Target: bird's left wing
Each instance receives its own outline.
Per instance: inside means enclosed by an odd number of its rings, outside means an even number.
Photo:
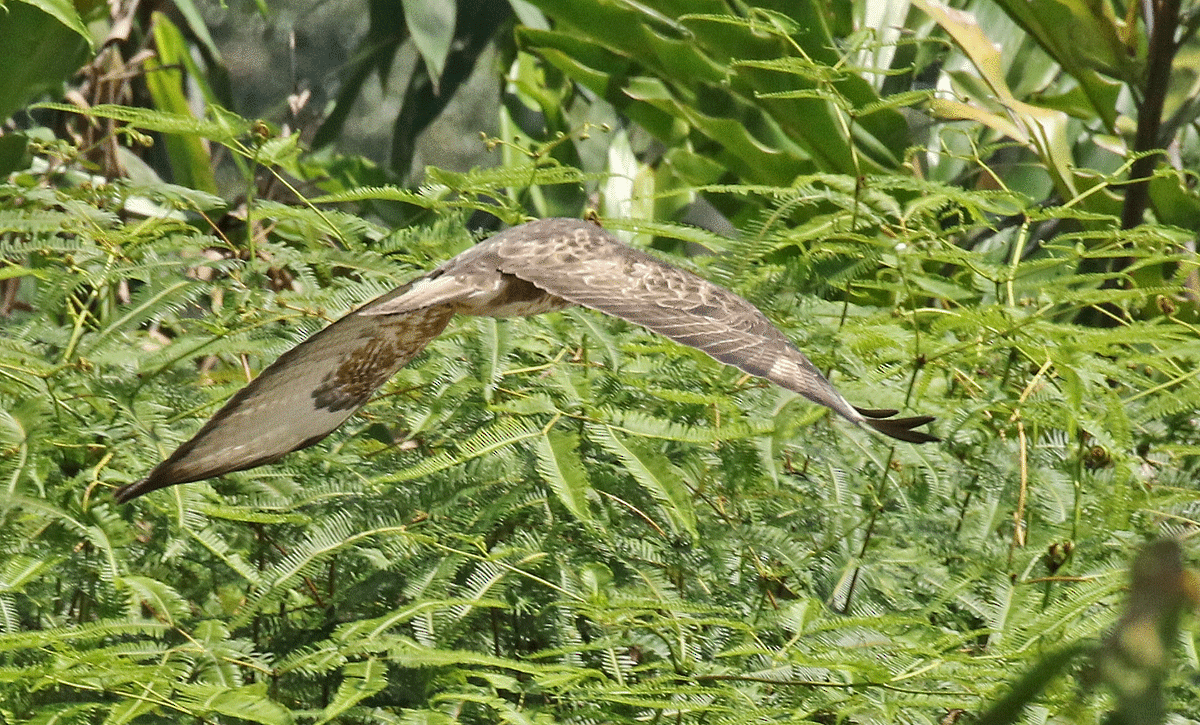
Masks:
[[[858,422],[862,418],[773,324],[749,301],[698,276],[621,243],[602,229],[584,221],[546,219],[537,230],[541,238],[536,245],[517,237],[501,241],[490,249],[496,267],[565,300],[624,319],[704,352],[722,362],[785,386]]]
[[[530,283],[551,295],[640,325],[683,344],[699,349],[717,360],[773,382],[833,410],[858,425],[866,425],[897,439],[918,443],[939,440],[934,436],[912,428],[931,422],[932,417],[890,418],[895,410],[863,410],[851,405],[805,356],[749,301],[700,277],[619,242],[601,228],[580,220],[550,219],[511,229],[478,255],[501,271]]]
[[[118,489],[114,495],[119,503],[170,485],[195,481],[272,462],[288,453],[314,444],[337,428],[370,398],[371,394],[412,359],[443,331],[454,311],[450,305],[438,305],[386,316],[371,316],[363,313],[408,291],[411,282],[384,295],[331,324],[276,360],[247,386],[236,394],[191,438],[141,480]]]

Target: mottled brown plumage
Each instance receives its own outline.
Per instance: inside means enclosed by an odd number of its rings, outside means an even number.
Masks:
[[[500,317],[525,316],[580,305],[636,323],[751,374],[765,378],[829,408],[857,425],[866,425],[899,440],[922,444],[938,438],[914,428],[932,421],[932,417],[891,418],[897,411],[859,409],[848,403],[799,350],[748,301],[697,276],[623,244],[595,225],[571,219],[547,219],[514,227],[458,255],[435,270],[351,312],[284,355],[226,403],[198,433],[140,481],[115,491],[120,502],[160,488],[259,466],[317,442],[338,427],[388,379],[440,334],[454,313]]]

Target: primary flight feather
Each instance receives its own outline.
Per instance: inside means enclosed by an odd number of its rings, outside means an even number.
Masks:
[[[757,308],[741,297],[706,280],[625,245],[599,227],[576,219],[546,219],[513,227],[452,258],[438,268],[362,306],[286,353],[229,400],[196,434],[141,480],[118,489],[114,496],[121,503],[157,489],[263,465],[323,439],[365,403],[375,391],[441,333],[455,313],[498,317],[527,316],[578,305],[618,317],[700,350],[722,362],[778,384],[832,410],[857,425],[867,425],[891,437],[918,444],[939,439],[916,428],[934,420],[929,415],[894,419],[895,410],[871,410],[853,407],[812,364]]]

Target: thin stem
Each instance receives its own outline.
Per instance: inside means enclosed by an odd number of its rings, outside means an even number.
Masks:
[[[1134,154],[1158,149],[1163,143],[1159,136],[1165,99],[1168,91],[1173,59],[1176,52],[1175,37],[1179,22],[1180,0],[1156,0],[1151,7],[1151,36],[1149,40],[1146,79],[1133,150]],[[1130,175],[1132,182],[1127,189],[1122,210],[1122,229],[1131,229],[1141,224],[1148,202],[1148,180],[1159,158],[1159,154],[1151,154],[1137,159],[1131,166]],[[1131,263],[1131,258],[1115,259],[1115,270],[1120,271]]]
[[[888,459],[882,469],[882,477],[876,498],[876,504],[870,516],[857,559],[861,561],[864,557],[873,535],[873,531],[879,516],[883,509],[883,501],[890,468],[894,457],[895,447],[893,446],[889,451]],[[853,572],[844,602],[839,610],[843,614],[848,613],[850,608],[862,567],[858,564]]]

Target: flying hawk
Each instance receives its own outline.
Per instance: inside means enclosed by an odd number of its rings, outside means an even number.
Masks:
[[[116,490],[115,499],[121,503],[157,489],[263,465],[322,440],[362,406],[378,388],[441,333],[455,313],[500,317],[532,315],[580,305],[635,323],[756,376],[762,377],[827,407],[859,426],[865,425],[903,442],[922,443],[939,439],[916,428],[934,420],[929,416],[891,418],[898,411],[861,409],[851,405],[795,346],[748,301],[695,275],[621,243],[598,226],[574,219],[545,219],[513,227],[456,256],[433,271],[365,304],[287,352],[232,398],[191,438],[141,480]]]

